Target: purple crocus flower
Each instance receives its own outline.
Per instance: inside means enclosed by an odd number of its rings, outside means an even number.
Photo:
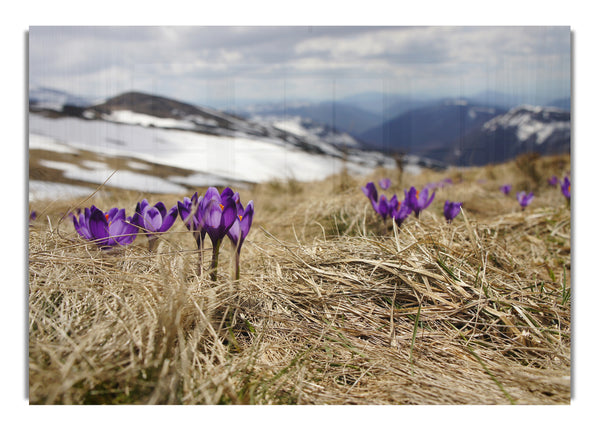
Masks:
[[[399,228],[407,217],[412,213],[412,209],[408,203],[406,199],[403,201],[398,201],[395,195],[390,201],[390,217],[393,218]]]
[[[532,191],[528,194],[527,194],[523,191],[516,193],[516,197],[523,210],[530,204],[533,199],[534,195]]]
[[[554,174],[552,177],[547,180],[548,184],[551,186],[556,186],[558,183],[558,179]]]
[[[451,223],[454,218],[460,213],[462,202],[452,202],[448,200],[446,200],[444,206],[444,215],[448,223]]]
[[[200,228],[197,211],[198,211],[199,201],[203,197],[199,197],[197,192],[193,194],[191,198],[185,197],[183,201],[178,201],[177,205],[179,214],[186,227],[193,233],[198,248],[201,253],[204,238],[206,234],[206,231]]]
[[[387,190],[390,186],[391,184],[391,180],[388,178],[384,178],[379,181],[379,185],[383,190]]]
[[[565,176],[564,181],[560,183],[561,190],[566,199],[570,202],[571,196],[571,186],[569,178]]]
[[[234,193],[233,198],[236,204],[237,216],[227,234],[227,235],[233,244],[236,250],[236,261],[235,280],[239,279],[239,259],[242,245],[251,228],[254,211],[254,206],[253,201],[249,201],[245,209],[240,201],[238,193]]]
[[[203,270],[203,256],[204,240],[206,233],[204,229],[200,227],[200,223],[198,217],[198,213],[199,203],[202,199],[196,191],[191,198],[185,197],[182,201],[178,201],[177,204],[179,214],[187,229],[191,231],[193,235],[197,245],[199,257],[197,270],[199,275],[201,275]]]
[[[512,188],[512,185],[508,184],[505,184],[500,187],[500,191],[506,195],[508,195],[510,192]]]
[[[163,202],[159,202],[153,206],[150,206],[147,200],[143,199],[142,201],[137,203],[134,216],[132,218],[132,223],[140,228],[147,233],[147,235],[150,251],[154,248],[158,233],[163,233],[170,229],[177,217],[178,213],[178,205],[173,206],[168,212]]]
[[[37,217],[37,215],[36,211],[31,211],[29,217],[29,225],[30,227],[33,226],[31,222],[35,221]]]
[[[126,218],[124,209],[113,208],[105,213],[93,205],[89,208],[85,208],[84,212],[79,212],[78,217],[72,214],[74,226],[79,235],[88,240],[95,242],[100,248],[107,249],[111,248],[117,245],[123,245],[130,244],[135,238],[139,228],[131,223],[131,217]]]
[[[390,204],[386,196],[382,194],[379,198],[379,201],[376,208],[376,212],[383,218],[384,222],[390,213]]]
[[[425,187],[420,193],[415,187],[411,187],[408,193],[405,189],[405,199],[410,207],[414,212],[416,217],[418,218],[421,211],[425,209],[430,205],[434,198],[435,193],[434,191],[429,198],[429,190]]]
[[[233,196],[233,191],[227,187],[220,195],[217,189],[213,187],[209,187],[198,208],[198,219],[200,227],[205,230],[211,239],[213,247],[213,255],[211,277],[213,281],[216,281],[219,249],[223,239],[233,224],[237,217],[237,206]]]
[[[370,182],[366,184],[366,186],[361,188],[364,193],[367,197],[371,203],[372,206],[375,211],[378,212],[377,206],[378,200],[378,193],[376,188],[373,182]]]

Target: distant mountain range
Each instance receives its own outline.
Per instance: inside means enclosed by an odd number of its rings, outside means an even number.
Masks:
[[[424,154],[436,159],[454,165],[483,165],[492,160],[496,163],[509,160],[520,154],[527,152],[536,152],[542,154],[558,154],[570,152],[571,130],[571,117],[569,112],[557,108],[545,107],[521,106],[493,118],[478,127],[472,129],[452,142],[447,150],[438,156],[430,152]]]
[[[150,127],[172,128],[217,136],[247,136],[279,142],[310,153],[331,155],[359,160],[363,152],[411,155],[427,166],[452,164],[463,165],[477,165],[500,162],[526,151],[535,151],[541,154],[570,151],[570,98],[553,101],[548,107],[519,106],[510,108],[511,98],[499,93],[483,93],[471,99],[450,99],[430,100],[375,93],[366,93],[345,98],[337,102],[269,104],[251,105],[225,111],[192,105],[165,97],[137,92],[128,92],[99,103],[47,88],[30,89],[30,111],[43,113],[48,116],[67,115],[81,118],[140,124]]]
[[[310,120],[315,123],[323,124],[333,129],[341,130],[355,136],[359,135],[363,131],[376,125],[381,122],[381,115],[357,107],[352,105],[340,102],[321,102],[317,103],[293,103],[285,104],[279,103],[251,105],[230,110],[233,114],[242,116],[251,119],[258,117],[300,117],[304,119]]]
[[[472,103],[466,100],[447,100],[434,104],[408,111],[362,133],[358,137],[369,148],[390,152],[395,152],[420,155],[445,151],[451,142],[481,126],[487,121],[505,112],[502,108],[484,106]]]
[[[29,89],[29,104],[30,108],[41,110],[46,109],[48,110],[61,111],[66,107],[84,107],[94,104],[94,99],[77,96],[63,91],[45,87],[34,87]]]

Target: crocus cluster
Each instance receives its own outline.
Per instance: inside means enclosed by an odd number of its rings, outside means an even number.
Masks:
[[[547,181],[548,185],[552,186],[553,187],[557,185],[559,180],[558,179],[554,174],[553,176],[548,179]]]
[[[207,234],[211,240],[213,248],[211,271],[211,279],[216,280],[219,250],[224,238],[229,237],[235,249],[236,255],[236,279],[239,279],[239,257],[242,245],[248,234],[251,226],[254,212],[254,204],[251,200],[245,208],[241,203],[239,193],[235,193],[228,186],[220,194],[215,187],[209,187],[204,197],[199,196],[196,192],[191,198],[187,197],[168,210],[162,201],[152,205],[145,199],[137,203],[133,217],[126,217],[125,209],[113,208],[106,212],[92,206],[71,214],[75,229],[81,237],[93,242],[103,250],[132,243],[139,233],[147,236],[149,249],[153,251],[159,236],[171,228],[179,215],[187,228],[193,233],[200,254],[198,270],[202,272],[203,262],[202,258],[204,241]]]
[[[367,196],[375,212],[381,216],[384,221],[389,217],[393,219],[399,227],[413,211],[418,219],[420,212],[429,206],[433,200],[435,192],[430,195],[427,188],[423,189],[421,193],[414,187],[404,191],[404,200],[401,202],[395,194],[389,199],[383,194],[379,195],[376,187],[373,182],[368,182],[362,189],[363,193]],[[389,187],[388,183],[383,184]]]
[[[245,208],[241,203],[239,194],[228,187],[220,193],[213,187],[209,187],[204,197],[198,196],[197,192],[190,198],[184,198],[183,202],[178,202],[179,213],[185,225],[193,234],[199,248],[199,272],[202,272],[203,258],[203,243],[207,233],[211,240],[213,251],[211,267],[211,278],[216,281],[219,251],[223,240],[227,235],[234,245],[236,252],[236,279],[239,279],[239,257],[242,245],[251,227],[254,211],[254,204],[251,200]]]
[[[369,182],[362,189],[364,193],[367,197],[376,213],[380,215],[384,221],[389,217],[395,220],[396,223],[399,227],[405,219],[409,216],[412,210],[408,205],[407,200],[399,201],[396,195],[393,195],[391,199],[389,199],[383,194],[379,196],[376,188],[373,182]],[[385,179],[379,182],[381,186],[382,184],[388,188],[390,184],[389,180]]]

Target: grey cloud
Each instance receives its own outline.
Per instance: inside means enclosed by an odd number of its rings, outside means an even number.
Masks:
[[[287,79],[307,79],[312,76],[327,79],[352,77],[410,81],[426,87],[425,75],[434,87],[442,82],[459,79],[485,82],[486,77],[501,76],[508,65],[518,73],[525,74],[535,68],[539,80],[551,79],[539,65],[547,64],[549,70],[570,69],[570,40],[568,27],[310,27],[303,26],[281,27],[216,27],[31,27],[30,32],[30,74],[32,80],[68,82],[68,77],[73,75],[82,87],[88,78],[96,88],[113,88],[112,84],[99,85],[103,79],[118,81],[124,85],[129,81],[136,83],[155,82],[169,88],[202,83],[236,82],[240,83]]]

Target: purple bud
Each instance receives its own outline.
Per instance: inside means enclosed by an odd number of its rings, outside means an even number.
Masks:
[[[500,191],[506,195],[508,195],[510,192],[512,188],[513,187],[509,184],[505,184],[500,187]]]
[[[391,180],[388,178],[384,178],[379,181],[379,183],[380,187],[385,190],[386,190],[390,187],[391,183]]]
[[[528,194],[527,194],[523,191],[516,193],[516,197],[523,210],[530,204],[533,199],[534,195],[532,191]]]
[[[444,215],[448,223],[451,223],[454,218],[460,213],[461,209],[462,202],[453,202],[446,200],[444,206]]]

